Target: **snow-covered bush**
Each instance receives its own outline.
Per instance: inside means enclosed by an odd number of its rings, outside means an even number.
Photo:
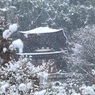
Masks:
[[[82,85],[84,86],[80,87],[81,94],[84,95],[95,95],[95,92],[92,85],[92,87],[90,86],[88,86]]]
[[[48,73],[49,63],[42,63],[42,65],[38,66],[35,67],[28,58],[24,58],[22,57],[17,61],[13,60],[11,61],[3,67],[3,65],[0,69],[0,94],[3,95],[3,94],[10,95],[88,95],[86,94],[94,95],[95,93],[95,87],[94,83],[92,86],[87,86],[83,85],[81,86],[77,86],[77,84],[72,83],[74,82],[67,84],[69,83],[62,83],[58,81],[55,81],[49,82],[45,80],[48,78]],[[75,85],[75,87],[79,90],[74,89],[73,86],[69,86],[71,85]]]
[[[17,61],[13,61],[13,60],[8,63],[7,62],[3,68],[3,65],[0,69],[0,95],[2,95],[4,93],[7,95],[21,95],[22,92],[25,95],[29,94],[27,95],[29,95],[33,93],[35,93],[35,91],[38,91],[43,88],[40,87],[40,78],[42,82],[42,79],[44,83],[46,79],[46,74],[48,77],[48,71],[49,65],[48,63],[44,63],[40,66],[35,67],[28,59],[29,58],[24,58],[22,57],[18,60],[20,61],[15,62]]]
[[[48,84],[48,87],[45,89],[41,91],[36,91],[34,95],[95,95],[95,90],[94,92],[95,86],[95,85],[89,86],[83,85],[79,87],[78,88],[77,92],[72,86],[70,89],[69,84],[63,83],[61,83],[57,81],[57,82],[46,83]],[[61,85],[56,85],[56,83],[59,83]]]

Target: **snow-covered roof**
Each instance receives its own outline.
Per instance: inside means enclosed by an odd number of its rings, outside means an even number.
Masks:
[[[50,33],[58,32],[63,29],[54,29],[47,27],[40,27],[27,31],[20,31],[20,33],[31,34],[36,34],[49,33]]]

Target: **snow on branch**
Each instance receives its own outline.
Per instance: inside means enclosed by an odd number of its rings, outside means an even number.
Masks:
[[[16,23],[9,25],[9,29],[12,33],[17,31],[17,30],[18,27]]]
[[[23,51],[23,43],[21,39],[16,39],[18,40],[14,40],[10,46],[9,45],[10,50],[13,50],[17,48],[19,49],[19,53],[22,53]]]
[[[9,24],[9,29],[8,29],[4,31],[2,36],[4,39],[8,39],[11,35],[12,33],[17,31],[17,24],[11,24],[10,26]]]

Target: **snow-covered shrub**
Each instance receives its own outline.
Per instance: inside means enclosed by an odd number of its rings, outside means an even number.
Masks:
[[[95,88],[95,85],[89,86],[83,85],[80,87],[78,87],[78,91],[76,91],[72,86],[70,89],[69,84],[67,84],[61,83],[57,81],[58,82],[51,82],[51,87],[50,88],[48,87],[46,92],[45,95],[95,95],[95,90],[94,92]],[[58,86],[54,85],[57,83],[61,84]],[[37,95],[39,95],[38,93]]]
[[[0,94],[6,93],[4,94],[9,95],[21,95],[22,92],[25,95],[29,94],[27,95],[29,95],[33,93],[37,93],[34,91],[38,91],[43,88],[40,87],[40,79],[44,80],[43,81],[44,83],[46,79],[46,75],[48,75],[47,71],[48,73],[49,64],[44,63],[40,66],[35,67],[28,59],[29,58],[24,58],[22,57],[18,60],[20,61],[17,61],[13,60],[8,63],[7,62],[3,68],[3,65],[0,69]],[[14,94],[11,94],[12,93]]]
[[[81,87],[80,86],[81,94],[84,95],[95,95],[95,93],[94,89],[90,86],[85,86],[85,85]]]
[[[81,86],[78,86],[78,90],[81,92],[76,91],[73,87],[74,86],[70,86],[70,82],[69,84],[65,83],[62,83],[58,81],[54,81],[50,82],[44,81],[47,79],[48,73],[49,63],[43,63],[42,65],[38,66],[35,67],[29,60],[30,59],[21,57],[18,61],[13,60],[11,61],[7,64],[6,63],[4,68],[3,65],[0,69],[0,94],[3,95],[3,94],[10,95],[87,95],[85,94],[95,95],[95,87],[94,83],[92,86],[84,86],[84,85],[80,87]],[[72,81],[72,85],[76,85],[73,83]],[[39,83],[41,82],[41,84]],[[41,81],[40,80],[41,78]],[[76,86],[77,88],[77,85]]]

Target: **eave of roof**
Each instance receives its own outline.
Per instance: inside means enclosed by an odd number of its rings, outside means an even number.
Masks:
[[[47,27],[39,27],[31,30],[25,31],[20,31],[20,33],[27,34],[38,34],[49,33],[53,33],[61,31],[63,29],[54,29]]]
[[[21,56],[22,55],[26,55],[30,56],[37,55],[45,55],[58,54],[63,53],[63,51],[56,51],[52,52],[47,52],[35,53],[16,53],[16,54]]]

